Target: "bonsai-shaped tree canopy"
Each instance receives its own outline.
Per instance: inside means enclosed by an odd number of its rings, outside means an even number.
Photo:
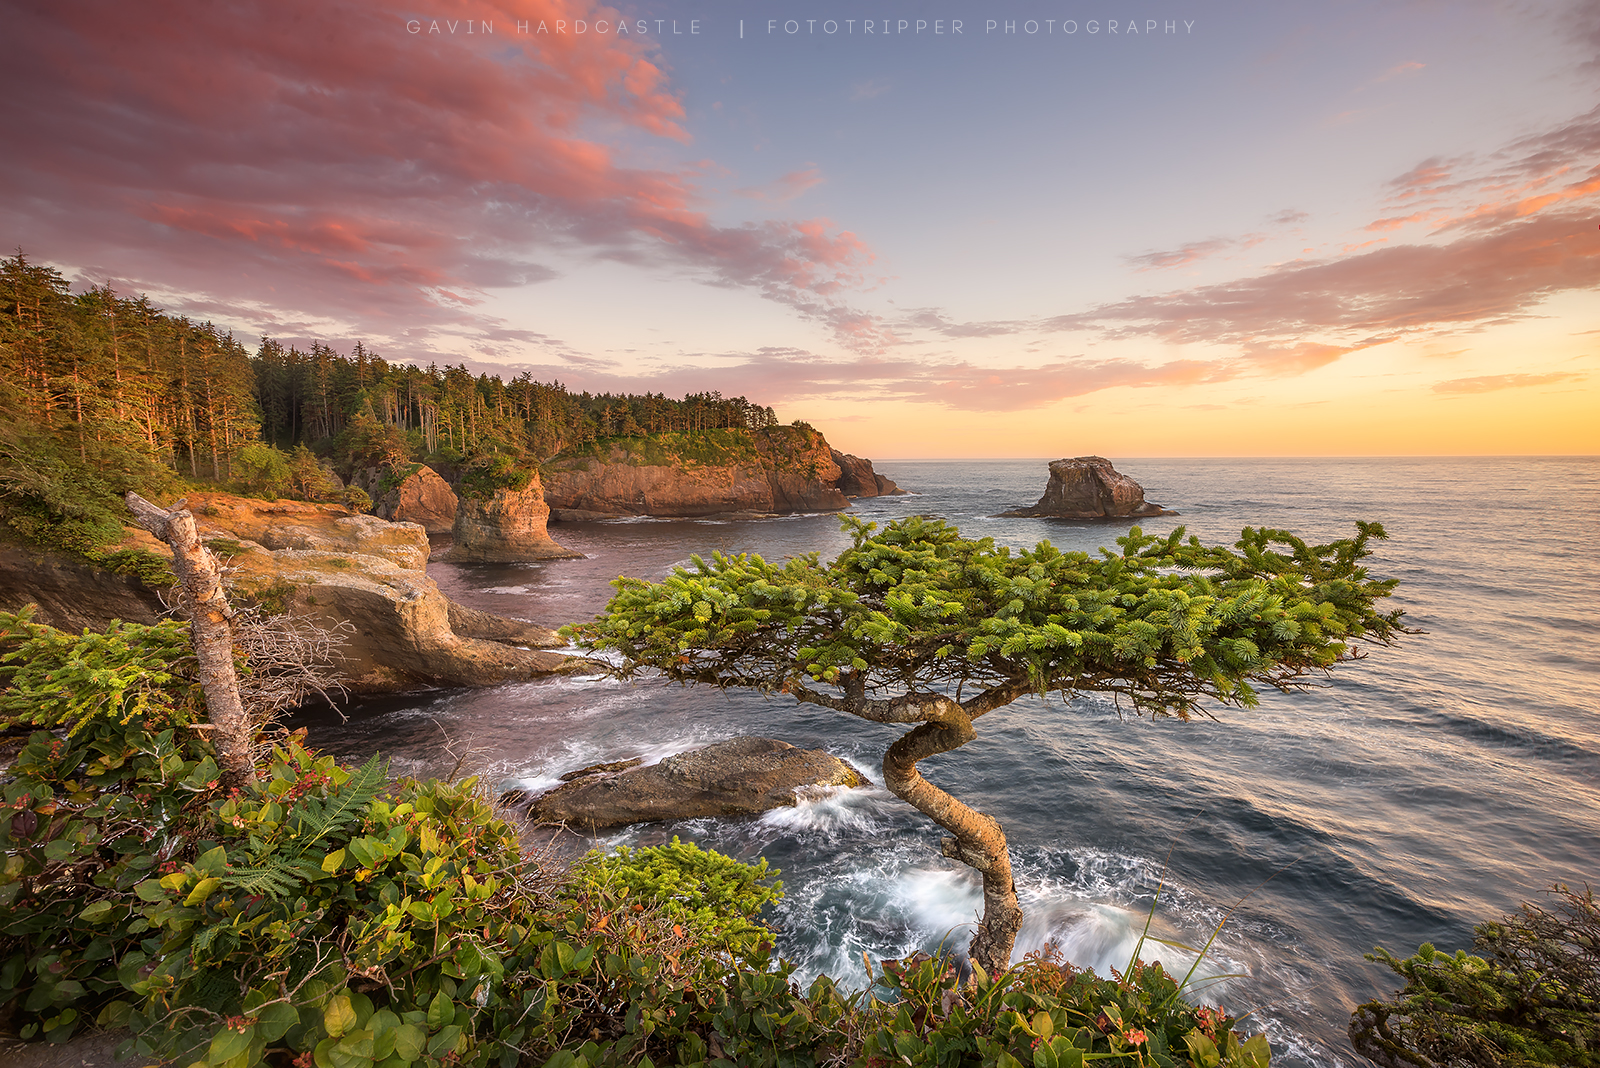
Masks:
[[[965,537],[944,522],[912,517],[884,528],[843,516],[854,543],[829,565],[812,553],[775,566],[754,555],[698,557],[659,584],[621,577],[605,615],[568,632],[589,647],[622,654],[622,675],[653,667],[675,681],[778,692],[875,722],[918,725],[888,748],[883,761],[885,786],[950,832],[942,851],[983,873],[984,912],[969,952],[990,973],[1006,968],[1022,918],[1001,825],[922,778],[917,763],[973,740],[977,719],[1028,694],[1107,692],[1139,712],[1186,719],[1206,701],[1252,707],[1258,699],[1252,682],[1288,692],[1306,689],[1338,662],[1359,656],[1353,641],[1389,644],[1402,632],[1401,612],[1376,610],[1396,581],[1370,579],[1361,562],[1382,526],[1358,522],[1356,537],[1314,547],[1284,531],[1245,528],[1235,550],[1205,546],[1179,529],[1162,539],[1135,529],[1098,555],[1059,551],[1047,541],[1022,553]]]

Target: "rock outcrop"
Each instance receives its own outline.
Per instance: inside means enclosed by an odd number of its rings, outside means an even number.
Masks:
[[[1054,461],[1049,464],[1050,478],[1044,494],[1033,507],[1000,513],[1000,517],[1039,518],[1061,518],[1079,520],[1108,520],[1149,517],[1179,514],[1144,500],[1143,488],[1134,480],[1114,470],[1109,460],[1095,455]]]
[[[427,686],[478,686],[557,673],[585,663],[545,648],[565,645],[551,630],[454,605],[425,573],[429,549],[426,531],[417,524],[387,522],[371,515],[350,515],[342,507],[293,501],[268,502],[219,494],[190,494],[187,507],[194,513],[202,538],[230,570],[235,600],[253,599],[272,611],[286,610],[342,632],[344,659],[336,663],[351,693],[397,692]],[[41,605],[40,620],[62,628],[102,627],[113,618],[151,623],[162,607],[155,594],[132,580],[98,571],[64,556],[7,546],[0,554],[5,608],[32,601]],[[130,533],[126,546],[169,555],[167,548],[142,531]]]
[[[583,556],[559,546],[548,534],[546,526],[550,511],[536,470],[524,489],[500,488],[493,490],[492,496],[480,497],[467,490],[460,495],[453,525],[453,543],[448,558],[454,563],[502,563],[578,557]]]
[[[142,624],[154,623],[165,608],[157,593],[132,576],[114,574],[77,557],[10,543],[0,544],[0,610],[15,611],[32,602],[39,607],[36,620],[76,634],[86,629],[100,630],[113,619]],[[144,534],[150,551],[158,551],[170,561],[170,549]]]
[[[894,482],[875,472],[871,461],[833,449],[831,453],[833,461],[842,470],[836,486],[849,498],[901,495],[905,493]]]
[[[608,444],[600,454],[557,457],[542,468],[546,497],[556,522],[570,522],[626,516],[696,516],[840,511],[850,504],[838,487],[841,471],[821,433],[801,425],[757,430],[718,430],[699,435],[667,435]]]
[[[374,499],[372,513],[388,521],[417,523],[430,534],[452,533],[458,506],[457,495],[448,482],[430,467],[417,463],[401,480],[380,494],[383,478],[372,479],[368,489]]]
[[[601,767],[535,798],[527,813],[538,822],[561,823],[585,831],[655,820],[725,815],[748,815],[795,804],[800,788],[819,785],[864,786],[869,782],[852,767],[822,750],[803,750],[782,741],[746,736],[676,755],[648,767],[628,767],[611,775]]]

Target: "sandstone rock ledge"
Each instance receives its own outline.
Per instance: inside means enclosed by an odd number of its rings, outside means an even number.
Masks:
[[[424,527],[410,523],[392,523],[335,506],[293,501],[270,502],[201,492],[187,498],[203,539],[230,571],[236,598],[252,598],[273,611],[286,609],[343,632],[345,658],[335,664],[351,693],[398,692],[432,686],[482,686],[594,667],[592,663],[549,650],[567,644],[550,629],[466,608],[447,599],[425,570],[430,548]],[[152,623],[164,608],[156,594],[133,580],[107,574],[58,554],[0,546],[0,607],[13,608],[31,601],[41,605],[40,620],[59,627],[100,629],[113,618]],[[168,559],[171,551],[142,531],[131,531],[123,547],[142,548]]]
[[[1135,480],[1114,470],[1109,460],[1095,455],[1054,461],[1049,464],[1050,478],[1044,494],[1033,507],[1000,513],[996,518],[1058,518],[1078,520],[1109,520],[1174,515],[1178,513],[1144,500],[1143,488]]]
[[[580,662],[542,647],[565,645],[551,630],[465,608],[448,600],[424,570],[430,548],[425,528],[415,523],[392,523],[367,515],[350,516],[333,507],[299,502],[261,502],[210,494],[189,500],[204,537],[214,550],[230,553],[235,585],[261,599],[280,599],[284,606],[333,628],[345,623],[346,659],[338,664],[352,693],[398,692],[425,686],[480,686],[559,673]]]
[[[628,767],[612,775],[600,770],[555,788],[535,799],[527,812],[533,821],[566,824],[576,830],[589,831],[654,820],[752,814],[797,803],[797,791],[804,787],[821,785],[864,786],[870,783],[851,766],[822,750],[804,750],[775,739],[743,736],[696,750],[681,753],[648,767]]]

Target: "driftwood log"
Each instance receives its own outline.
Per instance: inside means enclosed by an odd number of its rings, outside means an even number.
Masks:
[[[125,501],[140,525],[172,548],[174,569],[182,586],[183,605],[191,620],[191,642],[198,662],[197,673],[206,701],[210,729],[224,788],[241,788],[255,779],[253,755],[254,727],[241,699],[234,657],[232,626],[233,612],[227,600],[217,559],[201,542],[193,515],[185,509],[164,510],[129,490]]]

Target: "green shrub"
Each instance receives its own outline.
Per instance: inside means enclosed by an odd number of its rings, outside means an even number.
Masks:
[[[260,495],[269,500],[276,500],[279,495],[289,491],[294,475],[289,459],[274,446],[257,442],[250,442],[241,446],[234,452],[231,463],[233,472],[252,495]]]
[[[460,484],[460,495],[473,500],[488,501],[501,489],[517,492],[527,489],[535,476],[534,467],[519,466],[513,457],[502,454],[477,458],[463,471]]]
[[[1359,1007],[1352,1016],[1350,1035],[1356,1051],[1379,1063],[1512,1066],[1557,1065],[1585,1068],[1600,1065],[1600,910],[1589,887],[1579,893],[1559,884],[1550,891],[1556,903],[1552,910],[1528,902],[1517,914],[1476,927],[1475,947],[1484,957],[1461,950],[1452,955],[1424,943],[1414,955],[1400,960],[1380,947],[1367,959],[1384,963],[1407,983],[1390,1001],[1374,1000]]]
[[[347,486],[343,492],[341,500],[344,506],[354,514],[366,513],[372,506],[373,502],[369,494],[364,490],[355,486]]]
[[[961,985],[955,963],[948,957],[923,954],[884,965],[881,980],[895,999],[881,1011],[862,1051],[868,1064],[1038,1066],[1042,1068],[1081,1068],[1088,1061],[1133,1065],[1266,1068],[1270,1054],[1265,1036],[1241,1037],[1222,1008],[1193,1007],[1179,997],[1180,985],[1157,964],[1135,963],[1127,975],[1109,979],[1072,968],[1051,946],[993,978],[976,969],[971,984]]]
[[[821,1064],[1081,1064],[1074,1051],[1115,1064],[1263,1066],[1265,1040],[1239,1041],[1219,1011],[1189,1008],[1159,966],[1137,967],[1126,981],[1102,980],[1042,957],[962,989],[948,960],[919,957],[883,969],[890,1000],[842,996],[824,976],[802,993],[757,914],[782,891],[764,862],[749,866],[686,843],[592,855],[560,874],[522,853],[516,832],[468,781],[389,781],[378,757],[351,769],[306,747],[302,733],[275,736],[258,763],[259,780],[243,791],[222,791],[182,625],[114,625],[103,634],[68,635],[33,622],[27,611],[0,617],[0,734],[33,729],[0,794],[0,1011],[28,1037],[62,1041],[88,1022],[131,1027],[130,1053],[212,1068],[387,1068],[545,1064],[563,1068],[622,1065],[807,1066]]]

